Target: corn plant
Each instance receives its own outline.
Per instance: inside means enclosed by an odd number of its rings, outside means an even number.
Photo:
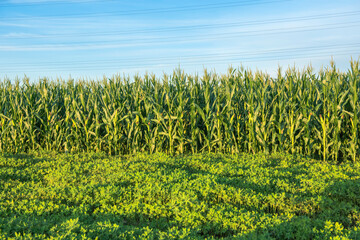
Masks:
[[[356,161],[360,154],[359,151],[360,147],[359,146],[359,118],[360,106],[359,102],[360,88],[360,79],[359,62],[351,62],[351,68],[348,73],[349,89],[349,99],[350,107],[349,111],[350,119],[350,139],[348,143],[347,150],[351,160],[354,162]]]
[[[347,160],[358,161],[360,154],[359,129],[360,107],[359,103],[360,85],[359,61],[352,61],[348,72],[339,72],[332,61],[329,67],[317,73],[310,67],[302,71],[290,67],[283,75],[280,67],[277,76],[273,78],[265,73],[246,70],[242,67],[236,69],[230,68],[226,74],[222,75],[206,71],[201,75],[186,74],[178,68],[170,75],[165,75],[159,78],[152,74],[141,76],[137,75],[133,78],[117,75],[97,81],[73,80],[75,79],[53,81],[45,78],[38,81],[31,81],[25,77],[22,81],[5,79],[0,82],[0,152],[24,152],[42,150],[65,152],[105,152],[109,154],[130,154],[138,152],[179,154],[205,152],[237,153],[278,152],[288,152],[294,154],[301,154],[324,160],[343,161]]]

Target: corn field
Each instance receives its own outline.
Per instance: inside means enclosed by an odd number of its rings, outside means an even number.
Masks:
[[[327,68],[316,73],[309,67],[301,71],[289,68],[283,75],[280,69],[277,78],[272,78],[264,73],[249,70],[230,68],[227,74],[221,75],[204,71],[203,76],[185,74],[182,70],[175,70],[172,75],[165,75],[159,78],[153,75],[137,76],[133,78],[116,76],[101,81],[67,80],[51,81],[45,78],[33,84],[25,77],[22,81],[5,79],[0,82],[0,152],[15,153],[43,150],[65,152],[105,152],[109,154],[130,154],[138,152],[178,154],[205,152],[235,153],[282,152],[304,155],[323,160],[345,161],[343,160],[358,161],[360,154],[359,125],[360,111],[360,72],[358,61],[351,61],[348,72],[340,72],[333,63]]]

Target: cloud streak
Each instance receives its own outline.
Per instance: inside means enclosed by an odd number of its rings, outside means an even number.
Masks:
[[[4,3],[9,4],[34,4],[51,3],[85,3],[98,2],[102,2],[98,0],[10,0]],[[110,0],[106,0],[108,1]]]
[[[266,70],[268,66],[277,65],[280,56],[282,59],[298,56],[330,55],[337,52],[358,53],[360,47],[349,46],[349,44],[360,42],[359,24],[360,18],[355,12],[360,10],[360,3],[355,0],[345,0],[340,3],[336,0],[329,0],[324,4],[308,0],[298,1],[282,1],[277,3],[221,8],[212,7],[215,3],[220,6],[225,2],[216,0],[200,3],[211,6],[189,11],[172,11],[160,14],[153,9],[184,9],[189,6],[201,5],[190,0],[178,2],[143,0],[133,2],[109,0],[100,1],[80,0],[12,0],[0,2],[0,64],[3,74],[8,70],[22,69],[21,66],[29,66],[28,70],[39,74],[50,68],[57,69],[59,74],[65,69],[85,68],[90,74],[101,71],[107,74],[106,70],[121,63],[127,63],[127,68],[148,69],[162,68],[166,70],[177,63],[189,63],[187,70],[191,71],[192,67],[210,64],[220,72],[227,63],[236,63],[240,60],[258,62],[267,60],[267,65],[260,64],[253,67]],[[337,44],[334,48],[321,48],[319,47]],[[94,13],[97,17],[90,17],[87,13]],[[90,4],[63,4],[81,2]],[[1,8],[5,4],[14,6]],[[334,17],[323,17],[332,13]],[[146,14],[140,13],[146,10]]]

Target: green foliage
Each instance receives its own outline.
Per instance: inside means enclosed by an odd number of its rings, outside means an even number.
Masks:
[[[132,80],[118,76],[100,81],[50,81],[43,79],[36,83],[30,83],[26,77],[23,82],[12,83],[8,80],[0,81],[0,152],[8,153],[28,152],[42,150],[64,152],[105,152],[109,154],[131,154],[136,152],[177,154],[206,152],[225,153],[257,153],[284,152],[309,156],[316,159],[340,161],[350,160],[356,162],[360,155],[359,121],[360,113],[360,79],[359,62],[352,61],[348,73],[339,72],[333,62],[329,68],[316,74],[309,68],[301,72],[294,69],[288,69],[283,76],[279,68],[279,75],[274,79],[261,72],[253,73],[249,70],[230,68],[226,75],[219,75],[205,71],[202,77],[185,74],[178,69],[171,76],[165,75],[160,79],[152,75],[136,76]]]
[[[285,154],[230,155],[214,154],[201,154],[173,156],[160,153],[150,155],[120,156],[111,157],[102,153],[70,154],[46,153],[35,153],[26,155],[1,154],[0,159],[0,237],[6,239],[205,239],[360,239],[360,164],[350,162],[338,164],[318,161]]]

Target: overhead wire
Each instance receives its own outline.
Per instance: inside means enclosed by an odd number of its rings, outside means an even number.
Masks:
[[[36,44],[23,46],[15,45],[12,46],[0,45],[0,51],[7,51],[16,50],[16,51],[29,49],[36,50],[55,48],[57,50],[61,50],[77,47],[81,50],[94,48],[98,49],[103,48],[114,48],[134,46],[138,46],[142,44],[168,44],[175,43],[194,42],[204,40],[214,40],[246,36],[271,35],[285,33],[297,33],[313,31],[320,31],[330,29],[347,28],[360,25],[360,22],[356,21],[354,22],[350,22],[335,24],[325,24],[319,25],[314,28],[308,28],[303,26],[299,27],[283,28],[275,28],[263,30],[239,31],[234,31],[227,33],[220,33],[203,34],[200,36],[186,35],[166,37],[162,36],[154,38],[140,39],[123,39],[117,40],[85,41],[81,42],[72,40],[70,43],[52,44]]]
[[[219,54],[207,54],[191,55],[176,57],[139,58],[130,58],[106,60],[92,61],[81,61],[59,62],[41,62],[30,64],[13,63],[13,69],[25,68],[42,67],[42,65],[49,65],[44,68],[54,67],[58,69],[64,68],[68,69],[75,68],[92,68],[96,69],[103,68],[112,68],[116,65],[127,66],[133,66],[135,63],[143,66],[151,64],[161,64],[175,62],[184,63],[197,63],[201,60],[206,63],[216,60],[229,61],[229,62],[239,60],[256,58],[260,59],[275,58],[281,58],[285,56],[298,56],[311,55],[315,52],[318,54],[325,54],[329,55],[337,53],[342,53],[346,52],[352,54],[356,48],[360,54],[360,44],[348,44],[346,45],[339,45],[317,46],[298,48],[289,48],[277,49],[262,51]],[[337,49],[330,52],[332,53],[324,52],[329,49]],[[8,67],[6,71],[12,69]]]
[[[169,57],[143,58],[145,57],[130,58],[122,59],[127,62],[152,61],[166,61],[177,60],[182,59],[182,60],[198,58],[221,57],[235,57],[253,55],[270,54],[275,53],[275,54],[292,52],[295,51],[299,51],[303,52],[308,51],[315,51],[331,49],[336,48],[336,49],[343,48],[351,48],[360,47],[360,43],[353,43],[349,44],[341,44],[321,45],[304,47],[288,48],[272,49],[257,51],[251,51],[220,53],[196,54],[186,55],[174,57]],[[59,65],[59,64],[63,65],[86,64],[92,63],[96,64],[103,63],[107,64],[108,63],[112,63],[120,59],[112,59],[110,60],[105,60],[93,61],[95,60],[87,61],[69,61],[63,62],[59,61],[53,62],[49,61],[39,62],[31,64],[25,64],[25,66],[38,66],[39,64],[54,65]],[[14,63],[8,62],[15,65],[20,66],[22,64],[18,62]]]
[[[10,2],[0,3],[0,7],[27,7],[37,6],[56,5],[65,5],[72,4],[70,5],[77,4],[92,3],[101,4],[109,2],[117,2],[117,0],[79,0],[75,1],[74,0],[70,1],[46,1],[48,2],[40,1],[22,2],[18,2],[14,1]]]
[[[123,67],[136,67],[142,61],[149,61],[141,64],[143,66],[173,66],[176,62],[182,65],[198,65],[222,63],[227,63],[236,61],[245,62],[274,61],[279,60],[318,57],[333,55],[350,55],[360,51],[358,48],[359,44],[342,44],[338,45],[333,45],[302,48],[297,48],[277,49],[262,51],[235,53],[209,54],[157,58],[153,59],[135,58],[111,61],[85,61],[55,62],[48,62],[41,64],[46,66],[41,66],[37,63],[18,65],[12,67],[17,73],[19,68],[39,67],[43,69],[58,71],[61,69],[68,71],[72,69],[92,70],[97,69],[114,69],[119,68],[113,64]],[[57,17],[107,16],[135,15],[168,12],[189,11],[218,8],[223,8],[239,6],[243,6],[292,1],[293,0],[270,0],[268,1],[242,1],[186,6],[179,7],[159,8],[124,11],[112,11],[101,13],[89,13],[65,14],[53,16],[36,16],[6,17],[7,20],[22,19],[32,20],[49,18],[55,21]],[[356,16],[360,13],[360,11],[351,11],[347,12],[287,18],[278,18],[267,20],[212,24],[157,28],[139,30],[135,29],[131,30],[100,32],[100,35],[107,35],[136,33],[163,32],[186,30],[199,30],[217,27],[222,28],[238,26],[245,26],[294,21],[303,21],[330,18]],[[216,33],[201,36],[196,38],[192,35],[181,36],[180,42],[208,40],[212,40],[222,38],[232,38],[242,36],[252,36],[288,33],[298,33],[310,31],[353,27],[359,25],[360,21],[352,21],[350,22],[318,25],[314,29],[314,25],[306,26],[286,28],[275,28],[260,30],[241,31],[224,33],[220,36]],[[74,42],[61,45],[57,44],[47,45],[41,44],[39,45],[25,46],[29,48],[56,47],[86,47],[99,43],[105,45],[110,43],[117,44],[130,39],[112,40]],[[162,37],[143,39],[131,39],[132,44],[161,44],[174,42],[178,43],[179,36],[166,37]],[[37,38],[73,36],[74,35],[54,34],[42,36]],[[94,36],[99,33],[83,33],[77,36]],[[11,68],[2,66],[1,72],[11,72]],[[10,36],[11,39],[22,38],[21,36]],[[110,48],[117,48],[122,46],[107,45]],[[325,51],[333,48],[337,48],[330,53]],[[8,51],[6,46],[2,46],[4,51]],[[84,0],[82,3],[93,2]],[[199,63],[198,59],[204,59]],[[14,45],[15,48],[22,47]],[[35,73],[40,70],[34,70]]]
[[[174,67],[181,66],[179,67],[190,66],[197,66],[210,67],[209,64],[228,64],[228,65],[236,63],[240,65],[244,63],[255,62],[277,61],[286,60],[291,60],[306,59],[318,57],[333,57],[335,53],[337,57],[338,56],[351,55],[352,53],[351,51],[347,52],[342,52],[336,51],[331,54],[327,53],[317,54],[313,54],[307,55],[301,54],[293,55],[295,54],[280,56],[256,57],[252,57],[237,59],[233,59],[232,61],[226,60],[207,60],[201,63],[193,61],[186,62],[162,63],[158,64],[150,63],[143,64],[139,67],[138,65],[128,65],[124,64],[115,66],[105,66],[96,68],[92,67],[82,67],[52,68],[42,67],[41,70],[36,70],[32,69],[23,71],[18,69],[14,70],[1,70],[2,74],[14,72],[21,72],[25,73],[32,72],[40,72],[38,71],[47,72],[55,72],[60,70],[65,71],[74,71],[93,70],[97,71],[102,70],[110,70],[119,69],[115,71],[125,70],[131,70],[132,68],[139,69],[144,69],[150,67],[153,69],[168,67]],[[360,56],[352,56],[356,58]]]
[[[78,33],[70,33],[38,35],[25,35],[21,36],[17,35],[11,35],[3,34],[2,37],[5,38],[17,39],[28,38],[48,38],[61,37],[72,36],[70,37],[79,36],[104,36],[118,34],[130,34],[149,33],[170,32],[174,31],[191,30],[199,30],[215,28],[224,28],[240,26],[249,26],[270,24],[274,23],[293,22],[315,20],[332,18],[356,16],[360,15],[360,11],[349,11],[347,12],[315,15],[295,17],[289,18],[279,18],[263,20],[251,21],[243,21],[231,22],[216,24],[209,24],[187,25],[172,27],[149,28],[145,29],[131,29],[119,31],[114,31]]]
[[[192,5],[184,6],[180,7],[158,8],[147,9],[139,10],[113,11],[109,11],[100,13],[73,13],[57,15],[39,16],[17,16],[19,17],[2,16],[8,20],[14,20],[18,19],[22,20],[25,19],[29,20],[32,19],[36,19],[49,18],[56,19],[56,17],[85,17],[83,16],[92,17],[107,16],[116,14],[116,16],[141,15],[147,14],[166,13],[175,12],[192,11],[197,10],[212,9],[227,8],[231,7],[248,6],[259,5],[271,3],[277,3],[293,1],[295,0],[269,0],[261,1],[245,0],[243,1],[239,1],[216,3],[212,4]]]

